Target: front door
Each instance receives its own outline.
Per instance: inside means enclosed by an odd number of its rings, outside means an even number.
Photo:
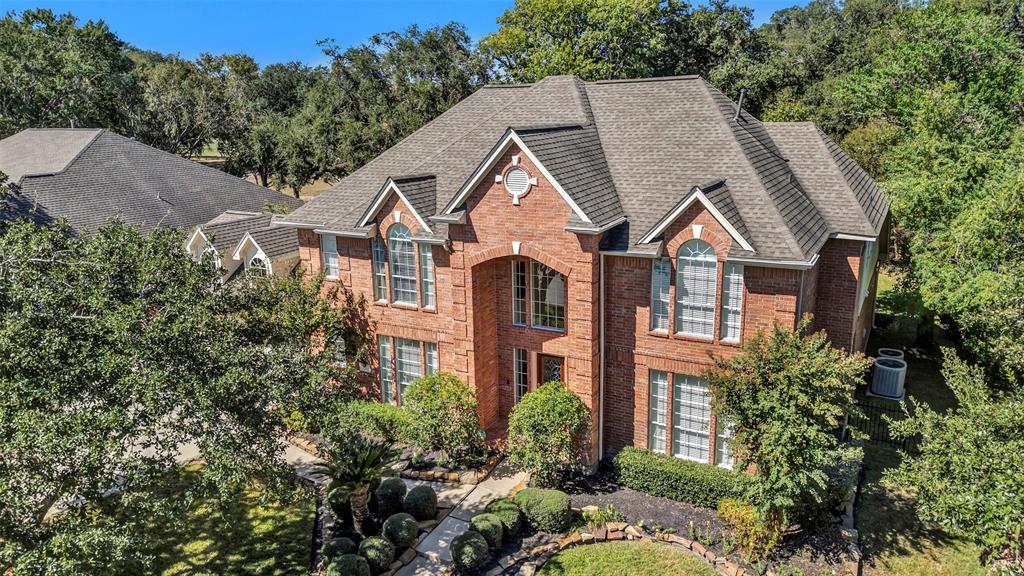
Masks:
[[[545,355],[542,354],[538,356],[539,365],[538,368],[538,374],[541,376],[540,381],[541,384],[553,381],[565,382],[564,371],[564,357]]]

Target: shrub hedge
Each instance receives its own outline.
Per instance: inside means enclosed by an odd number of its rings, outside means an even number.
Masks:
[[[420,485],[415,487],[409,491],[404,500],[404,510],[420,521],[430,520],[434,519],[437,513],[437,497],[435,492],[431,487],[424,485]]]
[[[358,400],[354,400],[343,405],[341,417],[343,424],[365,434],[391,442],[413,443],[413,435],[410,414],[404,409],[391,404]]]
[[[486,508],[486,512],[491,513],[498,517],[502,523],[505,536],[512,537],[520,533],[523,526],[523,514],[519,507],[512,500],[503,498],[495,500],[489,503]]]
[[[587,443],[590,420],[590,412],[578,395],[570,390],[562,382],[549,382],[528,393],[512,408],[508,422],[508,453],[509,461],[531,473],[531,482],[537,486],[556,486],[563,469],[575,466],[580,462]]]
[[[372,536],[363,540],[360,544],[358,550],[359,555],[366,559],[372,574],[379,574],[388,570],[395,557],[395,548],[393,544],[385,538],[377,536]]]
[[[368,563],[365,558],[355,554],[343,554],[327,564],[326,571],[326,576],[372,576],[371,570]]]
[[[709,508],[716,508],[721,499],[740,497],[744,475],[718,467],[655,453],[645,449],[626,447],[613,460],[619,484],[639,491]]]
[[[325,563],[330,563],[333,559],[346,554],[354,554],[357,550],[357,546],[353,540],[343,537],[330,539],[323,544],[321,552],[324,559]]]
[[[503,537],[503,526],[499,517],[491,513],[482,513],[473,517],[470,522],[470,528],[478,532],[483,536],[492,550],[497,550],[501,548]]]
[[[533,529],[551,533],[559,533],[564,531],[569,527],[572,518],[570,497],[565,493],[557,490],[528,488],[517,493],[513,500],[519,507]]]
[[[383,524],[382,531],[382,535],[386,538],[398,549],[403,549],[412,545],[415,541],[418,534],[418,527],[415,518],[409,514],[405,513],[398,513],[387,518]]]
[[[484,452],[483,438],[480,432],[475,390],[452,373],[442,372],[414,380],[405,391],[403,402],[410,421],[415,444],[425,450],[440,450],[456,462],[463,462],[478,456]]]
[[[468,530],[452,539],[451,547],[452,559],[455,564],[463,573],[472,574],[477,572],[489,562],[490,556],[488,545],[486,540],[480,533],[473,530]]]

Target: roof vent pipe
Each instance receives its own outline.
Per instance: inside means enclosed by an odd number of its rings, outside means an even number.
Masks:
[[[743,107],[745,100],[747,89],[742,87],[740,90],[734,122],[739,122],[742,112]]]

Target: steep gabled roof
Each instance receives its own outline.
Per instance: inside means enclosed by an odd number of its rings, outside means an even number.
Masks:
[[[434,204],[434,222],[451,222],[461,209],[465,194],[488,160],[510,135],[519,139],[575,210],[565,228],[584,233],[604,232],[602,247],[639,254],[656,253],[661,239],[640,240],[695,187],[705,187],[708,199],[752,249],[739,252],[762,261],[808,262],[837,228],[819,203],[832,201],[819,180],[807,178],[797,168],[822,161],[822,155],[777,145],[773,138],[774,125],[766,126],[745,112],[736,117],[736,105],[697,76],[585,83],[573,77],[555,76],[531,85],[484,87],[292,214],[276,219],[290,225],[334,231],[356,231],[383,182],[409,174],[432,175]],[[887,206],[881,193],[837,147],[829,151],[829,161],[848,185],[840,192],[883,219]]]
[[[16,214],[40,219],[40,210],[44,210],[47,221],[64,217],[75,230],[94,229],[116,216],[147,229],[158,227],[193,228],[230,209],[259,212],[269,203],[294,208],[301,205],[301,201],[215,169],[148,146],[106,130],[84,129],[27,129],[0,142],[0,171],[18,176],[24,197],[15,207]]]
[[[205,236],[213,245],[219,253],[231,253],[245,234],[257,230],[269,228],[273,214],[237,212],[233,211],[228,211],[216,217],[207,224],[199,226]]]

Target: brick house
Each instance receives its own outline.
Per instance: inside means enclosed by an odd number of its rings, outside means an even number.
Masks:
[[[366,296],[378,348],[375,391],[383,401],[400,403],[405,386],[419,375],[439,370],[454,372],[477,389],[481,424],[490,431],[501,430],[512,405],[538,383],[561,379],[589,405],[593,418],[592,458],[632,444],[714,465],[730,461],[701,376],[714,355],[734,355],[743,339],[776,322],[793,327],[804,313],[812,313],[837,347],[862,351],[872,315],[879,244],[884,243],[889,201],[863,171],[811,123],[760,123],[699,77],[585,83],[573,77],[549,77],[535,84],[486,86],[296,211],[275,219],[275,225],[299,229],[300,258],[308,275],[321,273]]]

